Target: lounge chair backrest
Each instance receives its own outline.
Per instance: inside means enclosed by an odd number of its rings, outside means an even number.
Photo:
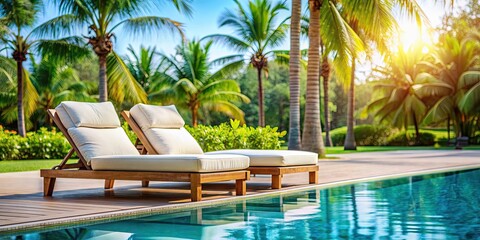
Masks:
[[[184,127],[185,122],[177,110],[174,105],[166,106],[158,106],[142,104],[138,104],[130,109],[130,115],[139,126],[150,143],[157,153],[158,154],[203,154],[203,151],[197,142]]]
[[[112,155],[139,155],[138,151],[131,142],[120,124],[119,119],[115,111],[113,104],[109,102],[97,103],[90,103],[66,101],[58,105],[55,110],[58,116],[77,148],[89,165],[90,161],[93,157]]]

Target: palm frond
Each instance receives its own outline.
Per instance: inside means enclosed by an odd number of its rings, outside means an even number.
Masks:
[[[120,22],[116,25],[109,31],[113,32],[117,27],[122,26],[126,30],[132,33],[133,36],[142,36],[147,34],[156,33],[154,32],[160,33],[165,30],[169,30],[173,34],[178,33],[184,38],[185,38],[182,24],[169,18],[154,16],[143,16],[139,17],[127,19]]]
[[[57,38],[66,35],[70,35],[79,31],[83,25],[81,20],[76,16],[72,14],[66,14],[59,16],[55,17],[43,23],[31,31],[30,35],[38,39],[42,39],[46,37],[50,37]]]
[[[50,59],[50,60],[57,61],[65,60],[68,61],[73,61],[76,59],[89,56],[91,52],[83,38],[73,36],[75,37],[69,37],[63,38],[56,40],[40,40],[35,43],[34,48],[38,50],[41,55]]]
[[[118,103],[122,103],[126,100],[132,103],[145,103],[147,100],[147,96],[144,90],[132,75],[127,66],[119,55],[114,52],[107,57],[107,66],[108,88],[110,94],[110,98]]]
[[[233,37],[233,36],[221,34],[214,34],[206,36],[202,39],[210,39],[217,43],[221,44],[228,47],[232,47],[234,51],[246,52],[250,46],[250,44],[238,38]]]

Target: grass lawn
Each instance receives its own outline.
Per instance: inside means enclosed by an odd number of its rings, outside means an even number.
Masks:
[[[50,169],[54,166],[59,164],[62,161],[58,159],[54,160],[6,160],[0,161],[0,173],[11,172],[30,171],[42,169]]]
[[[340,146],[336,147],[327,147],[326,149],[326,153],[329,154],[340,154],[351,153],[366,152],[387,151],[410,150],[454,150],[454,147],[447,147],[441,146],[443,147],[436,148],[432,146],[411,147],[395,146],[358,146],[356,151],[352,150],[348,150],[348,151],[343,150],[343,146]],[[465,147],[462,149],[469,150],[480,150],[480,146],[467,146],[469,147]]]
[[[49,169],[56,165],[60,163],[61,159],[47,160],[37,159],[39,160],[6,160],[0,161],[0,173],[12,172],[31,171],[42,169]],[[339,154],[352,153],[367,152],[386,151],[409,150],[453,150],[455,147],[442,147],[438,148],[430,147],[405,147],[383,146],[361,146],[357,147],[357,151],[344,151],[342,145],[337,147],[326,147],[327,154]],[[472,146],[464,147],[465,150],[480,150],[480,146]],[[286,147],[281,148],[286,150]]]

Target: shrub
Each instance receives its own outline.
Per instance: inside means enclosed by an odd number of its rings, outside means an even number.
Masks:
[[[386,145],[388,137],[397,132],[397,130],[385,126],[379,125],[357,125],[354,129],[356,144],[359,146],[379,146]],[[340,127],[342,128],[335,129],[331,131],[331,135],[332,141],[334,146],[343,146],[345,140],[347,129],[346,127]]]
[[[430,132],[420,131],[418,142],[417,141],[414,131],[402,131],[388,138],[388,140],[387,145],[392,146],[433,146],[435,143],[435,136],[434,134]]]
[[[70,147],[68,142],[61,133],[57,133],[55,129],[49,131],[45,128],[42,128],[36,132],[29,132],[25,138],[19,136],[13,131],[4,130],[2,126],[0,129],[0,160],[7,159],[51,159],[62,158],[67,154]]]
[[[280,139],[286,135],[286,131],[278,132],[278,128],[269,126],[263,127],[249,127],[245,125],[241,126],[239,120],[231,120],[230,124],[224,123],[217,126],[210,126],[200,125],[195,128],[186,126],[186,128],[198,142],[205,152],[211,151],[231,149],[278,149],[284,141]]]

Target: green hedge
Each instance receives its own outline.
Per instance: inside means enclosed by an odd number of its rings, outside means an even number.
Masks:
[[[2,126],[0,126],[0,160],[9,159],[54,159],[63,158],[67,153],[70,148],[70,146],[66,139],[64,138],[62,133],[56,132],[55,129],[49,132],[46,128],[42,128],[36,132],[29,132],[25,138],[18,136],[15,131],[4,130]]]
[[[254,128],[253,127],[241,126],[239,121],[231,121],[230,124],[225,123],[218,126],[205,126],[201,125],[196,128],[186,126],[186,128],[200,144],[204,151],[209,151],[239,148],[262,149],[278,149],[284,141],[281,139],[286,135],[286,131],[278,132],[278,128],[274,127]],[[27,133],[27,137],[23,138],[17,135],[15,131],[4,130],[0,124],[0,160],[33,159],[59,159],[64,157],[68,152],[70,145],[61,132],[58,132],[54,129],[50,131],[43,127],[39,131]],[[130,130],[125,122],[122,126],[126,131],[133,144],[136,139],[136,135]]]
[[[433,133],[425,131],[420,131],[418,142],[417,141],[414,131],[403,131],[389,137],[387,145],[392,146],[432,146],[435,144],[436,138],[435,140],[436,137]]]
[[[235,120],[231,120],[230,124],[224,123],[217,126],[210,126],[200,125],[195,128],[187,126],[185,127],[199,143],[204,152],[219,150],[232,149],[278,149],[284,141],[280,139],[286,135],[286,131],[278,132],[278,128],[267,126],[263,128],[259,127],[255,128],[246,126],[247,125],[240,126],[240,122]]]
[[[379,125],[359,125],[354,127],[354,131],[356,143],[359,146],[382,146],[387,145],[387,141],[390,136],[398,132],[398,130],[389,128],[385,126]],[[343,146],[345,140],[347,129],[346,127],[343,127],[332,130],[331,133],[332,142],[334,146]]]

